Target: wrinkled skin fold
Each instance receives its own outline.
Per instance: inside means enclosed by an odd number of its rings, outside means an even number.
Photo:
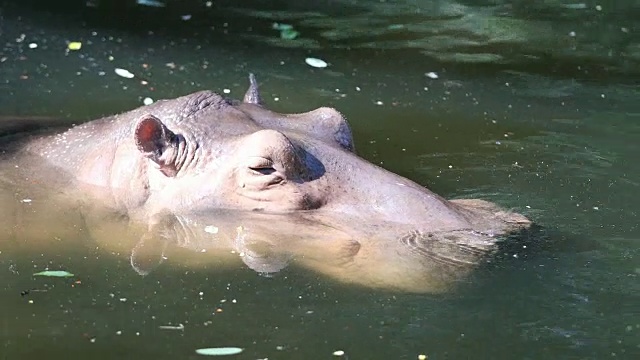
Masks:
[[[45,241],[52,231],[38,233],[32,225],[53,207],[67,209],[59,213],[63,220],[47,220],[47,224],[71,224],[71,212],[78,210],[78,223],[82,223],[101,246],[128,253],[134,270],[145,275],[167,259],[205,266],[228,266],[240,261],[257,272],[272,275],[292,264],[309,268],[341,281],[372,287],[418,292],[444,291],[498,250],[501,238],[527,231],[532,224],[527,218],[479,199],[447,200],[409,180],[381,168],[357,156],[349,124],[335,108],[321,108],[300,114],[281,114],[268,110],[262,102],[254,75],[243,101],[230,100],[207,90],[170,100],[165,100],[118,115],[92,121],[52,135],[33,135],[7,145],[2,162],[2,200],[15,206],[3,208],[6,229]],[[25,216],[24,206],[18,206],[21,194],[37,194],[43,205],[32,204]],[[28,185],[38,183],[37,189]]]

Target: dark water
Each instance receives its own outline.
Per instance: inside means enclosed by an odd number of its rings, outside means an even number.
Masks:
[[[0,359],[132,358],[195,358],[195,348],[235,345],[245,349],[238,359],[272,359],[331,358],[334,351],[343,350],[349,359],[415,359],[422,353],[430,359],[571,359],[636,358],[640,353],[640,239],[639,218],[640,88],[633,78],[610,78],[600,72],[597,79],[522,69],[443,65],[408,49],[289,49],[233,37],[251,27],[268,35],[271,21],[240,19],[194,30],[177,20],[171,31],[150,19],[124,24],[118,19],[93,19],[76,12],[34,12],[14,5],[3,8],[0,38],[0,115],[51,116],[66,122],[77,122],[139,106],[144,98],[163,99],[206,88],[241,97],[249,70],[258,74],[266,103],[275,110],[292,113],[330,104],[344,113],[353,127],[357,150],[362,156],[425,185],[446,197],[480,197],[527,214],[550,232],[548,241],[534,250],[504,255],[501,265],[480,273],[458,290],[439,295],[414,295],[377,291],[340,283],[294,266],[269,279],[241,266],[229,269],[166,262],[146,278],[134,273],[125,255],[94,244],[81,233],[77,238],[52,239],[50,244],[30,244],[28,239],[2,239],[0,245]],[[32,274],[45,268],[68,269],[77,275],[69,280],[34,278]],[[327,69],[314,69],[303,63],[306,56],[320,57],[331,64]],[[138,75],[133,80],[116,76],[113,68],[124,68]],[[67,41],[83,41],[81,51],[67,51]],[[184,324],[184,330],[160,329],[168,325]],[[438,80],[424,76],[428,71],[438,73]]]

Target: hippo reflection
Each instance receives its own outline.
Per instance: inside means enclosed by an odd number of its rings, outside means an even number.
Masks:
[[[350,129],[342,114],[331,108],[321,108],[302,114],[279,114],[266,109],[262,104],[255,78],[251,75],[249,88],[242,102],[227,99],[213,92],[203,91],[175,99],[162,101],[125,113],[89,122],[54,135],[32,136],[6,155],[5,166],[22,185],[46,175],[47,189],[56,190],[55,201],[77,204],[94,239],[108,244],[112,226],[120,227],[138,240],[130,242],[132,264],[139,273],[146,273],[160,262],[167,246],[207,251],[210,257],[226,257],[232,248],[248,266],[262,273],[274,273],[292,262],[332,276],[340,280],[369,286],[414,291],[438,291],[491,255],[501,237],[527,229],[531,222],[521,215],[505,211],[484,200],[446,200],[414,182],[378,167],[356,155]],[[122,215],[125,221],[105,222],[104,212]]]

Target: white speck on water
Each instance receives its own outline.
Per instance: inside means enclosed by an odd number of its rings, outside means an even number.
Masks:
[[[153,99],[149,97],[145,97],[143,100],[143,104],[149,106],[147,105],[151,105],[154,101]]]
[[[375,104],[380,106],[383,105],[383,102],[379,100],[375,102]]]
[[[30,49],[36,49],[38,46],[38,44],[36,43],[30,43],[29,46]]]
[[[346,353],[342,350],[337,350],[333,352],[332,355],[337,356],[342,356]]]
[[[439,77],[439,75],[437,73],[433,72],[427,72],[429,73],[425,73],[425,77],[426,76],[431,79],[438,79]]]
[[[192,17],[192,15],[188,14],[184,15],[182,15],[181,18],[183,21],[187,21],[191,19]]]
[[[274,100],[275,101],[279,101],[280,100],[279,97],[275,97]]]
[[[571,31],[570,33],[569,31],[569,35],[570,37],[574,37],[576,36],[576,32],[575,31]]]
[[[602,6],[600,5],[596,5],[595,8],[597,11],[602,11]]]
[[[571,4],[563,4],[562,6],[568,9],[577,10],[587,9],[587,4],[583,3],[575,3]]]
[[[21,202],[26,203],[31,203],[32,201],[32,199],[26,198],[24,199],[22,199]]]
[[[127,301],[127,298],[120,298],[119,301],[124,303],[125,302]]]
[[[524,206],[528,209],[530,209],[532,208],[528,205]]]
[[[117,75],[118,75],[125,78],[133,78],[135,75],[129,71],[125,69],[119,68],[117,68],[114,70]]]
[[[232,91],[229,89],[225,89],[227,88],[223,89],[223,93],[228,94]]]
[[[121,329],[120,331],[119,329],[117,332],[116,330],[116,335],[121,335],[122,333]]]
[[[599,210],[599,207],[598,206],[594,206],[593,209],[594,210]]]
[[[448,168],[451,169],[453,168],[453,165],[449,165]]]
[[[317,68],[326,68],[328,65],[325,61],[317,58],[310,57],[305,59],[305,63],[310,66]]]
[[[355,87],[356,91],[361,91],[361,88],[358,86]]]

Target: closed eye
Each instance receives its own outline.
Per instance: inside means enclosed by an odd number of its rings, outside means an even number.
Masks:
[[[277,171],[275,169],[273,166],[274,164],[272,160],[267,158],[261,157],[249,157],[248,168],[257,173],[264,175],[270,175]]]
[[[272,167],[249,167],[250,170],[257,172],[263,175],[269,175],[277,171]]]

